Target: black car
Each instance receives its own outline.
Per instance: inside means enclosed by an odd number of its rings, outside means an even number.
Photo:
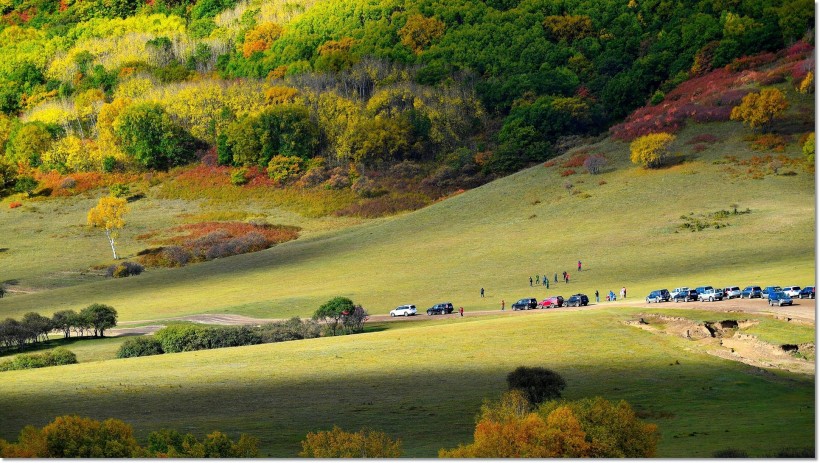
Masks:
[[[430,308],[426,311],[428,315],[436,315],[451,314],[454,309],[452,303],[443,303],[437,304]]]
[[[564,305],[567,307],[574,307],[587,306],[589,302],[587,295],[583,294],[575,294],[570,297],[565,301]]]
[[[535,298],[523,298],[512,304],[512,310],[526,310],[533,309],[537,308],[538,302]]]
[[[801,299],[807,298],[808,299],[814,299],[815,297],[815,287],[813,286],[808,286],[801,289],[798,296]]]
[[[698,298],[698,292],[694,289],[689,289],[691,290],[682,291],[675,295],[672,299],[675,302],[683,302],[696,301]]]

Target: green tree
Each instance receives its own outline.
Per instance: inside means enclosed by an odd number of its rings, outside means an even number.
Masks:
[[[541,367],[528,367],[520,366],[508,374],[507,378],[508,388],[511,390],[515,389],[520,390],[533,405],[537,405],[547,400],[559,399],[561,396],[561,392],[566,386],[565,380],[558,374],[548,369]]]
[[[140,455],[140,448],[133,436],[133,431],[131,427],[120,420],[110,419],[101,422],[92,419],[66,415],[57,418],[42,429],[42,433],[46,443],[46,454],[37,456],[51,458],[129,458]]]
[[[94,330],[94,336],[104,337],[104,330],[115,327],[117,323],[117,311],[111,306],[95,303],[85,308],[80,312],[80,316],[88,320],[91,326]]]
[[[6,147],[6,157],[13,163],[33,167],[38,167],[41,163],[41,155],[50,148],[53,140],[51,134],[46,125],[40,122],[30,122],[18,127],[11,135]]]
[[[48,339],[48,334],[54,327],[52,320],[35,312],[29,312],[24,315],[22,322],[23,327],[34,335],[35,341],[39,341],[41,336],[46,340]]]
[[[316,310],[312,316],[313,320],[321,320],[329,327],[334,337],[346,313],[350,313],[354,310],[355,305],[351,299],[344,297],[334,297]]]
[[[153,103],[139,103],[125,108],[114,123],[114,131],[122,150],[144,166],[151,169],[166,170],[170,167],[181,165],[193,159],[196,146],[196,142],[188,133],[175,123],[159,104]]]
[[[70,334],[73,327],[77,325],[79,315],[73,310],[57,311],[52,317],[52,321],[54,329],[62,331],[65,338],[70,338]]]
[[[32,177],[27,175],[16,177],[14,185],[14,191],[18,193],[25,193],[29,198],[39,184],[37,180]]]
[[[632,141],[630,145],[631,161],[645,168],[656,168],[664,165],[669,156],[669,145],[675,140],[675,136],[670,134],[661,132],[649,134],[638,138]]]

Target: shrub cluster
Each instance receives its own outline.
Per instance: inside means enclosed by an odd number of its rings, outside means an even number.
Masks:
[[[138,253],[140,261],[143,265],[150,267],[180,267],[193,262],[198,262],[263,250],[275,244],[295,239],[298,235],[299,227],[272,225],[264,223],[224,222],[203,222],[172,228],[172,232],[186,232],[186,234],[165,241],[170,245],[144,250]]]
[[[143,265],[137,263],[125,261],[108,267],[106,274],[107,277],[120,278],[141,274],[144,269]]]
[[[71,364],[77,363],[77,359],[75,354],[67,349],[60,347],[44,353],[34,354],[21,354],[10,360],[0,363],[0,371],[5,371],[29,369]]]
[[[163,354],[164,352],[160,341],[153,337],[139,337],[128,339],[121,345],[117,353],[117,358],[125,358],[146,356]]]
[[[158,331],[153,338],[142,338],[126,341],[118,353],[119,358],[192,351],[228,347],[232,347],[315,338],[321,336],[321,328],[314,320],[303,320],[295,317],[287,321],[270,323],[255,327],[243,326],[220,326],[176,325],[168,326]]]

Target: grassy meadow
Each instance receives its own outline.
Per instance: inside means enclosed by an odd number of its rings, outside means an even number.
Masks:
[[[657,336],[623,324],[633,310],[612,308],[570,312],[539,311],[493,316],[390,324],[389,329],[360,335],[129,359],[97,361],[40,370],[5,372],[0,387],[0,412],[4,417],[0,438],[14,438],[24,424],[44,425],[59,414],[72,413],[99,418],[116,417],[131,423],[143,439],[150,430],[166,427],[202,434],[218,429],[232,434],[249,433],[262,439],[263,456],[294,457],[306,432],[338,425],[348,430],[371,426],[403,439],[406,457],[435,457],[437,450],[471,440],[475,414],[484,399],[496,398],[505,387],[505,374],[520,365],[545,365],[560,373],[568,381],[564,396],[569,399],[598,395],[614,400],[626,399],[646,420],[659,424],[661,435],[658,457],[707,457],[720,448],[743,448],[752,456],[761,456],[781,448],[810,446],[814,436],[814,378],[770,372],[703,354],[682,338]]]

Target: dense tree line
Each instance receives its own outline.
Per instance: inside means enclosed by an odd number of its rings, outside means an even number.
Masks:
[[[271,177],[288,184],[321,162],[353,172],[335,186],[350,187],[366,168],[382,169],[405,160],[443,166],[450,159],[462,159],[455,171],[505,173],[553,155],[560,136],[598,133],[655,95],[661,95],[686,80],[757,52],[776,50],[810,35],[815,13],[810,0],[605,1],[601,2],[535,0],[379,1],[306,2],[295,6],[226,0],[87,1],[1,0],[0,51],[5,58],[0,67],[0,187],[8,189],[16,184],[15,171],[36,168],[63,172],[129,169],[165,169],[193,161],[198,150],[216,149],[221,165],[266,167]]]
[[[88,336],[103,337],[105,330],[115,327],[117,322],[117,311],[112,307],[101,304],[93,304],[78,312],[71,310],[58,311],[50,318],[41,315],[33,312],[26,313],[20,321],[8,318],[0,323],[0,346],[8,349],[15,348],[20,350],[31,344],[48,340],[48,335],[53,331],[60,331],[66,339],[75,336]]]

